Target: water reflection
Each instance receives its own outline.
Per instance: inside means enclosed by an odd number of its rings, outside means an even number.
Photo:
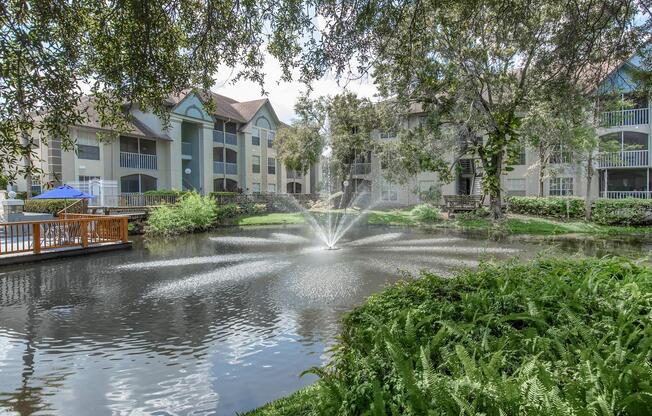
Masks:
[[[362,229],[338,243],[340,251],[323,251],[303,228],[267,229],[262,228],[183,237],[170,242],[145,243],[138,240],[133,250],[24,266],[0,271],[0,411],[28,414],[64,413],[69,415],[165,412],[175,414],[231,414],[249,409],[293,391],[312,381],[313,377],[299,378],[300,371],[325,362],[340,315],[398,278],[398,269],[416,272],[425,268],[448,276],[460,267],[475,267],[482,259],[528,258],[553,247],[566,253],[582,252],[594,255],[614,253],[641,255],[651,250],[649,239],[508,239],[500,242],[451,233],[428,234],[411,230]]]

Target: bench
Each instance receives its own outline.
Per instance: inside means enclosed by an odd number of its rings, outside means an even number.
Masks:
[[[457,211],[473,211],[477,210],[481,206],[483,198],[481,195],[444,195],[444,200],[446,212],[450,215]]]

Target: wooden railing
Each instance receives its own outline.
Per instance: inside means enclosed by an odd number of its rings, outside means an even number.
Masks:
[[[648,150],[630,150],[632,151],[612,152],[604,152],[598,154],[598,165],[600,168],[609,167],[641,167],[648,166],[649,156]]]
[[[0,255],[29,252],[38,253],[66,248],[85,248],[106,243],[128,242],[128,218],[119,216],[96,215],[86,214],[63,214],[59,218],[51,220],[31,221],[7,223],[0,223]]]

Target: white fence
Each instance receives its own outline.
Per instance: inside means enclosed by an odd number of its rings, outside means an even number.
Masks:
[[[635,150],[633,151],[611,152],[605,152],[598,154],[598,165],[600,168],[615,167],[644,167],[648,166],[649,156],[649,150]]]
[[[601,114],[600,121],[603,126],[608,127],[612,127],[636,125],[641,125],[648,124],[649,120],[649,108],[639,108],[637,109],[631,109],[625,110],[604,112]]]

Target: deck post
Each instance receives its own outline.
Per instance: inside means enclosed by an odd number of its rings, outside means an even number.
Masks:
[[[41,223],[34,223],[32,224],[33,244],[33,252],[38,255],[41,251]]]
[[[121,240],[124,244],[128,242],[128,217],[123,217],[121,218],[120,219],[120,236]]]
[[[81,244],[83,248],[87,248],[89,243],[88,238],[88,227],[89,223],[88,221],[84,219],[80,219],[79,222],[81,229]]]

